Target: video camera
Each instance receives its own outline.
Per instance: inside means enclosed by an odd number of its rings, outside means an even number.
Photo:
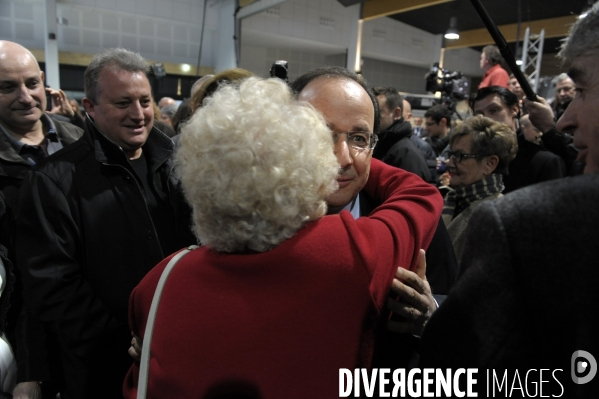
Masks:
[[[435,62],[428,73],[425,75],[426,83],[426,90],[430,92],[441,92],[442,95],[440,103],[444,105],[453,113],[456,111],[456,101],[466,100],[469,96],[469,81],[465,78],[461,72],[457,71],[452,72],[448,70],[440,68],[438,62]],[[457,117],[461,119],[460,115],[456,113]]]
[[[463,75],[461,72],[457,71],[452,72],[448,70],[440,68],[438,62],[435,62],[426,76],[426,90],[433,93],[438,91],[441,92],[443,97],[449,97],[456,100],[463,100],[468,98],[469,94],[469,82]]]

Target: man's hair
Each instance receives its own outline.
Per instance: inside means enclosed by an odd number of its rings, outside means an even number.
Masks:
[[[482,51],[483,51],[487,59],[489,59],[489,60],[492,65],[496,65],[500,63],[502,59],[501,53],[500,52],[497,46],[493,45],[488,45],[484,47]]]
[[[471,153],[489,156],[490,155],[495,155],[499,158],[499,162],[494,172],[505,174],[510,163],[515,157],[518,149],[516,135],[509,126],[503,123],[497,122],[481,115],[477,115],[469,118],[461,124],[455,128],[450,139],[450,146],[453,146],[456,140],[464,136],[469,135],[472,139]]]
[[[181,144],[176,155],[176,161],[186,199],[193,209],[194,233],[203,244],[221,252],[240,253],[250,251],[264,252],[271,249],[292,236],[304,225],[325,215],[327,208],[325,197],[337,189],[336,178],[339,166],[334,155],[332,137],[321,115],[308,104],[298,102],[286,84],[279,79],[250,78],[222,85],[194,114],[190,120],[182,129]]]
[[[449,126],[451,121],[451,117],[452,113],[446,106],[439,104],[433,106],[426,111],[424,115],[425,119],[427,117],[432,119],[438,125],[444,117],[445,118],[447,126]]]
[[[560,73],[556,78],[556,84],[564,81],[570,79],[571,81],[571,79],[567,73]]]
[[[404,106],[403,105],[403,98],[398,92],[396,88],[390,87],[375,87],[372,89],[375,96],[384,95],[386,99],[385,103],[389,111],[392,111],[398,107],[403,110]]]
[[[169,104],[161,108],[160,111],[161,114],[165,114],[170,118],[168,119],[172,119],[177,111],[179,107],[179,105],[175,104]]]
[[[103,51],[95,55],[85,71],[84,76],[84,84],[86,97],[93,103],[97,103],[97,97],[99,92],[98,87],[98,83],[99,77],[102,71],[107,68],[113,68],[117,70],[123,70],[129,72],[143,72],[146,76],[149,72],[149,65],[141,55],[122,48],[111,48]]]
[[[373,92],[367,85],[366,81],[362,76],[342,67],[323,67],[307,72],[299,77],[290,85],[293,91],[298,94],[312,81],[320,77],[345,79],[354,81],[360,85],[367,93],[370,98],[374,108],[373,133],[378,133],[380,122],[380,112],[377,99]]]
[[[578,57],[585,55],[599,54],[599,0],[588,10],[586,17],[578,19],[575,24],[571,27],[569,34],[563,43],[558,56],[564,60],[571,61]]]
[[[476,102],[480,101],[489,96],[493,95],[497,95],[506,106],[510,108],[514,106],[520,104],[517,96],[506,88],[499,86],[489,86],[484,88],[479,89],[475,95],[471,97],[470,102],[470,106],[473,110]]]
[[[193,111],[201,107],[205,99],[209,97],[218,89],[221,84],[240,81],[244,79],[255,75],[247,70],[240,68],[231,68],[223,71],[209,78],[191,97],[190,106]]]

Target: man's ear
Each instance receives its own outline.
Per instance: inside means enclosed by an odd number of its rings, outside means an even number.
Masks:
[[[441,118],[441,119],[438,124],[441,126],[446,127],[448,126],[448,122],[446,118]]]
[[[512,107],[512,116],[513,118],[517,118],[518,116],[519,110],[520,112],[519,105],[517,105],[517,104]]]
[[[402,109],[400,107],[396,107],[393,112],[393,120],[399,120],[402,116]]]
[[[94,106],[93,102],[86,97],[82,99],[82,104],[86,112],[92,117],[94,117],[95,112],[94,111]]]

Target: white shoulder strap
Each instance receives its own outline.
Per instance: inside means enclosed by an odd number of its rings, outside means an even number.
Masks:
[[[153,333],[153,329],[157,310],[165,283],[170,273],[179,260],[189,252],[199,247],[197,245],[192,245],[176,254],[169,262],[162,273],[155,291],[148,316],[143,341],[138,384],[137,399],[145,399],[146,396],[149,372],[149,368],[150,352]]]

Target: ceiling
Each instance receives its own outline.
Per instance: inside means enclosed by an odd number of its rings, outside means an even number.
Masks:
[[[518,23],[518,11],[520,7],[520,16],[524,29],[530,21],[552,19],[567,16],[577,16],[590,5],[586,0],[484,0],[480,1],[489,15],[498,26]],[[474,8],[470,0],[455,0],[437,4],[432,5],[409,11],[389,15],[389,17],[434,34],[443,34],[449,26],[449,20],[451,16],[457,16],[457,26],[459,33],[485,27],[481,19]]]
[[[521,38],[518,44],[521,48],[526,27],[530,26],[532,35],[540,33],[541,29],[545,29],[545,36],[541,69],[547,74],[558,74],[561,68],[555,57],[563,39],[568,33],[569,27],[583,11],[590,7],[595,0],[479,0],[505,38],[515,55],[517,38]],[[469,47],[479,51],[486,45],[494,43],[485,26],[470,0],[369,0],[364,2],[363,15],[365,19],[370,20],[385,16],[434,34],[444,34],[449,27],[450,17],[457,16],[457,28],[460,34],[460,40],[446,40],[444,45],[447,49]],[[520,19],[521,23],[518,37],[518,23]]]

